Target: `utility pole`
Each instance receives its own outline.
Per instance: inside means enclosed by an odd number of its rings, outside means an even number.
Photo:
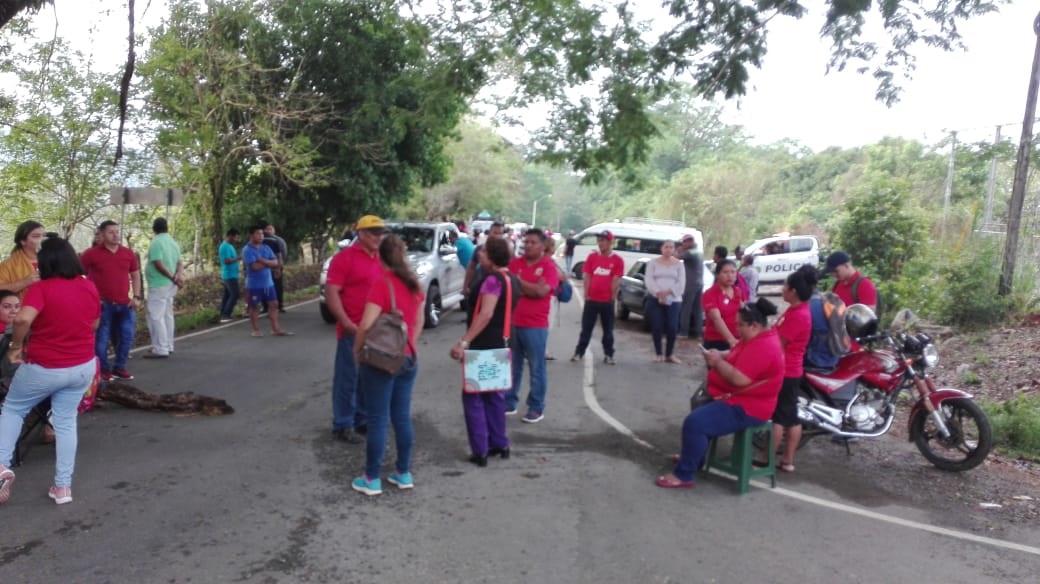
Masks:
[[[1008,222],[1002,270],[999,283],[999,295],[1006,296],[1011,294],[1015,267],[1022,211],[1023,207],[1029,160],[1037,102],[1038,85],[1040,85],[1040,12],[1033,21],[1033,30],[1037,38],[1028,89],[1025,115],[1016,164],[1012,193],[1008,205]]]
[[[945,189],[943,213],[943,220],[942,231],[945,232],[946,223],[948,211],[951,202],[954,179],[955,162],[957,141],[957,131],[950,131],[951,141],[950,151]]]
[[[989,178],[987,188],[987,196],[985,206],[983,221],[983,227],[987,229],[992,220],[992,213],[993,201],[995,193],[995,186],[998,164],[996,150],[999,146],[1001,139],[1001,126],[997,124],[994,142],[994,152],[992,157]]]

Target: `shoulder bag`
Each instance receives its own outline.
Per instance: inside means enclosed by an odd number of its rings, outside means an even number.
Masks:
[[[462,359],[463,375],[463,391],[468,394],[509,390],[512,386],[512,363],[509,342],[511,328],[512,298],[511,278],[506,274],[505,281],[505,314],[503,328],[503,349],[466,350]],[[479,314],[483,295],[479,295],[473,315]]]
[[[737,391],[722,394],[716,397],[711,396],[707,390],[707,380],[703,381],[694,392],[690,399],[690,411],[695,410],[714,401],[727,399],[734,396],[748,391],[768,381],[768,378],[751,383]]]
[[[389,311],[380,314],[370,328],[366,331],[364,343],[359,353],[359,363],[391,375],[395,375],[403,369],[407,355],[407,348],[411,346],[411,341],[407,326],[401,312],[397,309],[393,283],[387,275],[391,306]]]

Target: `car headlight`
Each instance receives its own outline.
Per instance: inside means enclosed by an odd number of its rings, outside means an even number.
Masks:
[[[922,349],[922,360],[926,367],[933,367],[937,365],[939,360],[939,354],[937,349],[934,344],[929,343]]]
[[[429,262],[420,262],[416,264],[415,269],[416,275],[421,279],[425,278],[433,269],[433,265]]]

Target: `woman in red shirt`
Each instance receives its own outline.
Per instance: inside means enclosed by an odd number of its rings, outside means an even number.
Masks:
[[[782,296],[789,306],[785,313],[778,318],[774,326],[784,351],[785,363],[784,379],[773,416],[774,443],[779,446],[786,432],[786,441],[778,468],[789,473],[795,470],[793,459],[802,435],[802,427],[797,415],[797,403],[806,349],[812,333],[812,319],[808,302],[818,282],[818,275],[815,266],[806,264],[788,276],[783,287]]]
[[[0,414],[0,504],[9,499],[15,476],[9,467],[25,415],[42,400],[51,397],[51,421],[56,433],[56,474],[48,495],[58,504],[72,502],[71,484],[77,447],[77,409],[97,370],[94,348],[94,335],[100,316],[100,297],[93,283],[84,277],[85,273],[72,246],[64,239],[52,237],[43,241],[38,257],[40,281],[29,287],[15,321],[8,356],[12,363],[21,364],[14,376]],[[31,325],[32,340],[23,346]]]
[[[745,299],[743,294],[735,285],[737,277],[736,263],[728,259],[721,259],[715,267],[716,277],[714,285],[703,293],[702,304],[705,315],[704,348],[724,351],[736,344],[738,339],[737,320],[737,312]]]
[[[673,473],[658,477],[655,482],[658,486],[666,488],[688,488],[693,486],[696,472],[701,466],[711,438],[733,433],[741,429],[761,424],[770,417],[775,408],[784,373],[783,353],[775,330],[768,328],[768,317],[777,313],[776,307],[764,297],[755,302],[743,305],[738,312],[738,325],[740,340],[728,353],[712,350],[705,351],[705,361],[709,369],[707,381],[708,392],[715,400],[689,413],[685,418],[682,429],[682,448]]]
[[[362,364],[359,368],[359,385],[367,409],[366,462],[365,474],[352,480],[352,488],[367,495],[378,495],[382,493],[380,474],[387,436],[389,422],[394,428],[397,454],[396,471],[388,475],[388,481],[403,490],[414,487],[410,464],[414,436],[410,411],[412,392],[418,369],[415,347],[424,324],[424,295],[419,282],[406,259],[404,242],[396,235],[387,235],[379,245],[379,256],[386,269],[383,278],[375,281],[369,293],[354,344],[355,362],[360,363],[360,352],[365,343],[366,334],[380,314],[390,312],[392,302],[403,316],[408,330],[408,356],[401,371],[393,375]]]

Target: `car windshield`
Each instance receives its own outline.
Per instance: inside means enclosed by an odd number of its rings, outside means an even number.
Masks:
[[[402,239],[405,243],[408,252],[419,252],[428,253],[433,251],[435,233],[432,228],[405,226],[391,226],[390,231]]]

